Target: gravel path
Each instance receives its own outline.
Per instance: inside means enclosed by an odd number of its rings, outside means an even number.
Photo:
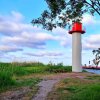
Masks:
[[[51,90],[52,92],[52,89],[54,85],[55,84],[60,80],[44,80],[42,81],[37,85],[41,87],[40,88],[38,92],[34,98],[31,100],[45,100],[46,98],[46,97]]]

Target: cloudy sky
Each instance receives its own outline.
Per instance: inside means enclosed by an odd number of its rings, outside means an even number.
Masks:
[[[43,10],[47,9],[47,6],[44,0],[0,0],[0,61],[6,62],[19,61],[38,61],[42,62],[47,63],[50,61],[54,62],[55,63],[63,62],[64,64],[71,65],[72,61],[71,62],[72,56],[71,54],[72,50],[72,46],[71,42],[72,40],[72,36],[68,34],[68,30],[66,29],[68,28],[64,29],[58,27],[52,31],[52,32],[41,29],[41,27],[32,26],[32,24],[30,23],[33,18],[38,18],[41,14]],[[88,14],[85,14],[83,17],[83,24],[86,30],[86,33],[82,35],[82,64],[88,64],[89,60],[92,60],[93,57],[92,50],[100,47],[100,16],[96,15],[94,17]]]

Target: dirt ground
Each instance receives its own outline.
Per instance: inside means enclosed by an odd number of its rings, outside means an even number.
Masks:
[[[31,97],[31,99],[27,97],[24,96],[30,92],[34,92],[33,91],[32,89],[28,87],[24,87],[20,89],[13,91],[8,91],[0,94],[0,100],[46,100],[46,97],[50,91],[52,91],[53,88],[55,84],[56,84],[60,81],[66,78],[76,78],[85,79],[85,77],[93,75],[96,75],[91,73],[87,73],[83,72],[85,73],[62,73],[52,74],[46,75],[42,75],[42,79],[44,79],[38,84],[39,88],[39,89],[36,95]]]

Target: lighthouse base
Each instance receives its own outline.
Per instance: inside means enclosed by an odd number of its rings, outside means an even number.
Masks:
[[[78,69],[79,68],[79,66],[77,66],[75,67],[75,66],[72,66],[72,72],[82,72],[82,68]],[[80,67],[81,67],[81,66]],[[77,68],[78,67],[78,68]]]
[[[82,72],[81,58],[82,45],[81,42],[81,34],[77,32],[74,32],[72,35],[72,72]]]

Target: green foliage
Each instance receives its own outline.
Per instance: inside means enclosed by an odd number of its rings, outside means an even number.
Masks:
[[[94,76],[90,76],[86,77],[86,79],[95,80],[96,80],[100,81],[100,76],[96,75],[92,75]]]
[[[10,86],[15,84],[15,80],[11,77],[13,77],[12,73],[6,71],[2,71],[1,73],[0,71],[0,88],[7,86]]]
[[[15,63],[0,63],[0,92],[7,89],[17,86],[23,86],[28,85],[35,84],[37,83],[39,79],[32,79],[26,80],[28,79],[24,80],[21,80],[23,81],[18,82],[15,77],[18,76],[16,77],[27,75],[34,73],[42,73],[44,70],[44,64],[40,63],[35,63],[37,62],[33,63],[34,62],[30,63],[25,63],[27,62],[23,63],[19,63],[15,62],[17,63],[13,62]],[[41,64],[41,68],[40,66]]]
[[[83,69],[82,72],[87,72],[87,71]]]
[[[70,94],[69,95],[65,94],[61,97],[59,98],[62,98],[58,100],[66,100],[66,98],[69,100],[99,100],[100,96],[100,91],[99,93],[100,89],[100,84],[90,84],[92,85],[87,85],[83,86],[85,85],[81,86],[80,85],[78,86],[71,86],[58,89],[59,92],[63,93],[63,91],[68,91]]]
[[[24,67],[16,67],[14,68],[13,69],[13,75],[19,76],[26,75],[28,74],[27,69],[26,71]]]
[[[8,73],[8,72],[13,75],[19,76],[26,75],[34,73],[42,73],[45,69],[45,65],[41,63],[35,63],[37,62],[33,63],[28,63],[24,62],[26,63],[0,63],[0,73],[5,72],[3,73]]]
[[[72,70],[71,66],[63,66],[63,64],[61,63],[56,64],[58,65],[48,64],[48,66],[46,70],[46,71],[54,73],[60,73],[67,72],[71,72],[71,68]]]
[[[42,25],[43,28],[48,30],[52,30],[52,29],[57,27],[57,26],[65,28],[68,25],[70,25],[70,23],[77,22],[81,22],[82,20],[83,14],[85,13],[89,13],[93,15],[94,15],[95,12],[99,14],[100,16],[100,0],[43,0],[47,3],[49,10],[44,10],[44,12],[40,15],[42,16],[36,19],[33,19],[32,22],[33,25]]]
[[[70,72],[71,70],[71,66],[65,66],[61,63],[58,63],[57,65],[50,63],[52,64],[45,65],[41,63],[0,63],[0,71],[2,74],[2,71],[6,73],[8,72],[12,74],[12,75],[19,76],[26,75],[34,73],[38,73],[49,72],[57,72],[55,73],[60,72]]]
[[[11,65],[7,63],[3,64],[5,63],[0,63],[0,88],[2,88],[6,86],[7,87],[15,84],[15,80],[13,78],[13,74],[12,70],[10,66]]]
[[[21,80],[17,82],[17,86],[33,86],[37,84],[39,82],[40,82],[41,79],[37,78],[31,78],[27,79]]]
[[[36,78],[34,82],[33,78],[32,80],[30,79],[31,80],[22,81],[18,83],[17,82],[15,78],[13,77],[17,77],[31,74],[38,73],[52,73],[65,72],[69,72],[71,71],[71,67],[67,67],[62,65],[64,64],[60,63],[56,65],[52,64],[53,63],[46,65],[42,64],[44,63],[36,62],[38,63],[34,62],[30,63],[23,62],[25,63],[19,63],[16,62],[12,63],[0,63],[0,90],[8,88],[12,86],[14,86],[18,84],[24,84],[22,85],[29,83],[30,83],[30,84],[35,82],[36,81]]]
[[[100,89],[100,80],[99,82],[100,77],[99,75],[96,75],[92,76],[88,76],[94,79],[92,80],[91,80],[87,78],[87,80],[77,78],[73,77],[75,78],[68,78],[63,80],[58,86],[58,89],[57,87],[54,93],[56,92],[56,94],[57,96],[55,100],[57,99],[58,100],[66,100],[67,97],[67,100],[99,100],[100,96],[100,91],[99,93]]]
[[[95,60],[94,58],[93,61],[94,65],[98,66],[100,62],[100,48],[97,49],[92,51],[92,52],[95,56]]]
[[[99,100],[100,96],[100,91],[99,93],[100,89],[100,84],[94,84],[86,86],[86,88],[80,91],[79,91],[72,96],[71,99],[72,100]],[[82,88],[82,87],[81,86],[81,88]]]

